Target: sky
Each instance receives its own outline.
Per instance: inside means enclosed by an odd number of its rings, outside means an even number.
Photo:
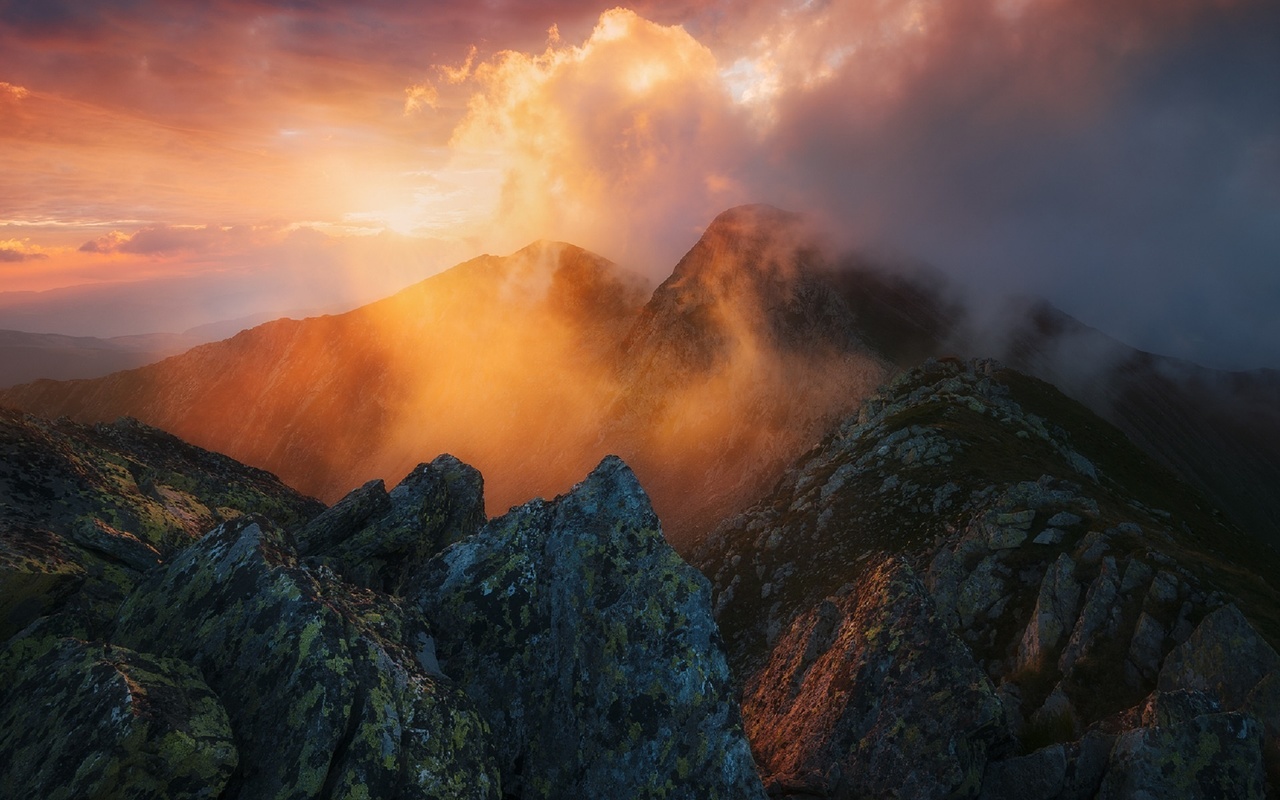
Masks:
[[[12,304],[127,286],[140,298],[159,285],[172,318],[175,295],[205,298],[185,311],[192,325],[269,310],[320,309],[366,302],[480,252],[508,253],[538,238],[571,241],[661,281],[714,215],[733,205],[758,201],[815,214],[838,244],[893,261],[932,264],[981,299],[1011,292],[1043,295],[1085,322],[1142,348],[1225,368],[1280,367],[1280,5],[1271,0],[840,0],[643,2],[622,8],[583,0],[402,2],[118,0],[0,0],[0,328]],[[143,333],[160,318],[136,311],[107,326],[95,315],[48,314],[48,332],[91,334]]]

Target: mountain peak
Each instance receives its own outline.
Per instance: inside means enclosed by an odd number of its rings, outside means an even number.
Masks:
[[[758,275],[779,278],[794,277],[816,254],[816,235],[802,215],[765,204],[735,206],[718,215],[705,230],[701,238],[676,266],[669,282],[683,283],[690,280],[732,280],[734,276]]]

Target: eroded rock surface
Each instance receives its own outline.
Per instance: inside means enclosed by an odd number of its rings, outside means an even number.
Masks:
[[[166,798],[219,798],[239,762],[225,708],[195,668],[176,660],[145,655],[128,649],[67,638],[45,640],[39,647],[45,652],[33,658],[30,650],[20,662],[0,654],[0,756],[4,796],[72,800],[91,797]]]
[[[386,597],[342,583],[324,570],[313,572],[300,564],[289,537],[261,519],[249,518],[220,526],[168,564],[122,606],[113,636],[116,641],[186,661],[199,668],[226,706],[242,758],[228,796],[246,798],[343,797],[363,786],[369,797],[494,798],[501,796],[486,726],[467,697],[448,680],[430,676],[415,654],[430,638],[423,619]]]
[[[711,614],[709,584],[671,549],[634,474],[618,459],[610,457],[569,493],[551,502],[536,500],[490,522],[480,533],[445,550],[421,573],[413,596],[437,632],[436,651],[442,668],[466,690],[489,723],[499,755],[504,792],[524,798],[591,797],[747,798],[764,796],[743,732],[718,631]]]
[[[1280,750],[1263,719],[1274,700],[1263,678],[1274,671],[1279,593],[1266,576],[1280,573],[1275,553],[1257,547],[1111,428],[1049,386],[988,362],[939,361],[904,374],[802,457],[762,501],[719,527],[694,557],[715,585],[715,606],[733,665],[745,681],[744,718],[763,771],[778,797],[1025,797],[1094,798],[1105,784],[1111,797],[1139,797],[1152,769],[1167,777],[1152,798],[1194,783],[1208,796],[1252,796],[1266,760],[1274,765]],[[883,564],[898,560],[918,575],[924,598],[915,606],[887,604],[885,618],[870,622],[862,598],[883,580]],[[888,669],[908,673],[934,661],[942,630],[959,649],[947,661],[954,666],[895,684],[863,666],[886,630],[915,630],[896,639]],[[859,759],[890,741],[908,758]],[[865,628],[864,643],[842,626],[856,617]],[[923,704],[912,692],[923,686],[942,686]],[[950,758],[955,772],[930,770]],[[896,728],[867,721],[896,718]]]

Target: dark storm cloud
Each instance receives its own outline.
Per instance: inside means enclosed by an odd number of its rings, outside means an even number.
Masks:
[[[1227,11],[1172,8],[1170,18],[1094,8],[1097,18],[1029,7],[1023,20],[1012,22],[976,3],[943,11],[924,40],[908,50],[892,49],[852,58],[838,76],[818,90],[784,98],[769,150],[783,154],[757,184],[787,187],[787,202],[821,212],[848,233],[847,242],[928,259],[992,296],[1007,290],[1041,292],[1083,319],[1144,347],[1229,366],[1280,364],[1280,276],[1280,79],[1280,42],[1280,6],[1259,3]]]

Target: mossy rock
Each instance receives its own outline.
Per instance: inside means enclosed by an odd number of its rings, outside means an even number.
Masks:
[[[445,679],[429,676],[414,652],[429,639],[424,622],[385,597],[344,584],[326,570],[313,571],[300,564],[290,538],[261,519],[246,518],[222,525],[168,563],[121,608],[114,639],[196,664],[226,705],[243,760],[226,796],[244,798],[367,797],[434,798],[497,798],[500,794],[486,727],[465,695]]]
[[[708,583],[666,544],[649,502],[629,467],[610,456],[571,492],[550,502],[536,500],[494,520],[473,537],[453,545],[427,564],[412,595],[436,629],[442,667],[466,689],[492,728],[503,771],[504,789],[513,797],[763,798],[763,792],[742,730],[720,638],[710,612]]]
[[[11,797],[37,797],[55,800],[82,798],[170,799],[219,797],[237,766],[238,755],[225,709],[196,669],[177,660],[153,656],[124,648],[66,638],[49,643],[45,652],[11,674],[0,700],[0,764],[4,764],[4,794]]]

